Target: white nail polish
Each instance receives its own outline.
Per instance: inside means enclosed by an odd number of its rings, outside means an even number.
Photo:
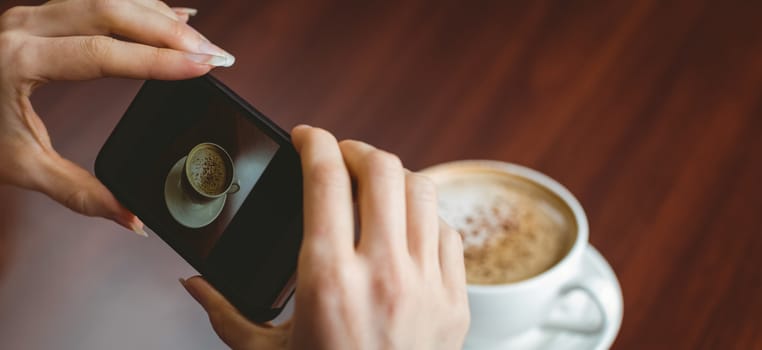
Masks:
[[[225,63],[224,67],[231,67],[235,62],[235,57],[229,54],[228,54],[226,58],[226,65]]]
[[[187,53],[186,56],[191,61],[202,64],[205,64],[217,67],[231,67],[235,60],[233,56],[229,55],[225,56],[221,56],[204,54],[197,54]]]
[[[197,53],[217,56],[228,57],[228,56],[232,58],[232,55],[217,46],[206,40],[202,40],[199,46],[199,50]]]
[[[132,231],[139,235],[144,237],[148,237],[147,233],[145,231],[142,227],[138,226],[133,226],[132,229]]]
[[[198,12],[198,10],[194,8],[178,7],[173,7],[172,10],[177,14],[185,14],[189,16],[195,16]]]
[[[208,64],[216,66],[226,67],[230,67],[234,64],[235,60],[234,56],[208,41],[203,40],[199,45],[199,54],[204,54],[214,56],[220,58],[215,58],[211,60]]]

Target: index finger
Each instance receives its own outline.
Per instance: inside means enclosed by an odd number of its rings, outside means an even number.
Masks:
[[[304,203],[304,230],[302,252],[318,259],[324,259],[334,258],[336,254],[349,254],[354,252],[354,221],[350,178],[337,142],[334,136],[322,129],[305,126],[297,126],[291,131],[294,144],[301,157],[303,173]]]
[[[26,39],[27,48],[23,54],[28,57],[18,69],[23,75],[42,80],[84,80],[107,76],[115,76],[140,79],[156,79],[167,80],[186,79],[202,75],[210,71],[213,66],[225,65],[226,61],[215,56],[185,53],[180,51],[127,42],[104,36],[77,36],[75,37],[49,38],[31,37]]]
[[[194,29],[176,17],[170,8],[165,9],[172,14],[172,18],[160,11],[129,1],[113,1],[97,6],[90,12],[80,3],[69,1],[55,4],[48,4],[36,7],[28,7],[18,10],[19,16],[26,19],[17,25],[33,35],[45,37],[61,37],[85,35],[106,35],[115,34],[145,44],[157,47],[164,47],[191,53],[206,54],[223,57],[233,63],[233,56],[210,42]],[[153,7],[160,7],[160,3],[153,0],[147,3],[157,2]]]

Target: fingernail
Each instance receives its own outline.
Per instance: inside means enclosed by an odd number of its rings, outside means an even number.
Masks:
[[[299,124],[293,128],[294,131],[304,129],[311,128],[311,126],[304,124]]]
[[[131,226],[131,230],[137,234],[144,237],[148,237],[148,236],[144,229],[140,225],[134,224]]]
[[[190,60],[197,63],[209,65],[219,67],[228,67],[232,66],[235,61],[234,56],[226,56],[228,57],[213,55],[203,54],[185,53],[186,57]]]
[[[208,41],[204,40],[199,45],[199,51],[196,53],[221,57],[225,59],[224,64],[220,64],[215,66],[221,66],[228,67],[232,66],[235,61],[234,56],[215,45]]]
[[[233,65],[235,61],[235,57],[226,51],[215,45],[208,40],[204,35],[199,32],[194,28],[188,24],[188,28],[189,28],[198,35],[201,39],[198,44],[198,48],[195,53],[222,57],[226,58],[224,64],[212,64],[216,66],[221,66],[228,67]]]
[[[188,281],[182,278],[179,278],[180,283],[192,298],[198,301],[199,299],[194,289],[191,285],[186,282]]]
[[[180,7],[173,7],[172,9],[176,14],[180,15],[184,14],[190,16],[195,16],[198,12],[198,10],[194,8]]]
[[[194,293],[187,283],[187,280],[186,280],[182,278],[178,278],[179,282],[189,295],[191,295],[194,299],[196,298]]]

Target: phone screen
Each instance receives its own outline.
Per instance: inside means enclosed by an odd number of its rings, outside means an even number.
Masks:
[[[301,236],[301,175],[298,157],[286,134],[211,77],[203,77],[179,82],[147,81],[100,153],[96,165],[96,173],[120,200],[248,316],[259,321],[273,317],[290,295]]]

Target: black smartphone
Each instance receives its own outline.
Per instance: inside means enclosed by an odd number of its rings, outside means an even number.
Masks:
[[[277,316],[293,293],[298,253],[302,238],[302,178],[299,158],[287,133],[212,76],[180,81],[146,81],[100,151],[95,164],[95,173],[123,205],[139,217],[144,223],[199,272],[248,318],[257,322],[270,320]]]

